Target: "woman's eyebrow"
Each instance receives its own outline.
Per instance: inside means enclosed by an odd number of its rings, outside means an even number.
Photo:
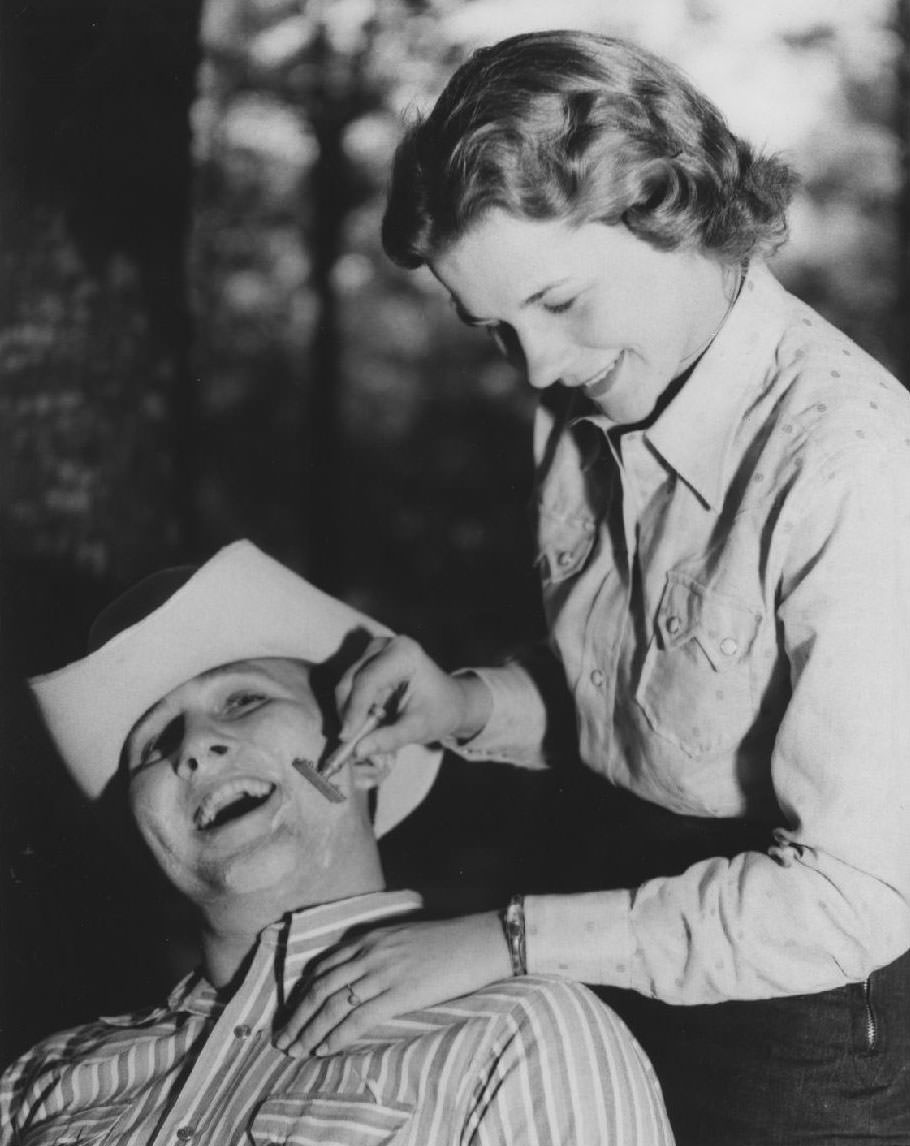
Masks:
[[[547,293],[564,285],[569,280],[566,278],[562,278],[546,285],[528,296],[520,305],[521,310],[541,300]]]
[[[565,285],[569,281],[566,277],[547,284],[534,292],[522,301],[519,305],[519,309],[524,309],[538,302],[551,291]],[[452,296],[452,303],[459,318],[468,325],[483,325],[496,323],[497,319],[485,318],[474,315],[461,304],[458,299]]]

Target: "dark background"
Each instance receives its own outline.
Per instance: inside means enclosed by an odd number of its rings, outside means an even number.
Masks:
[[[165,564],[202,559],[237,536],[250,538],[325,588],[418,639],[447,667],[493,660],[541,631],[526,515],[532,402],[481,338],[462,330],[427,274],[402,274],[384,261],[377,242],[386,173],[403,114],[429,101],[470,46],[522,29],[522,5],[496,2],[217,0],[0,0],[0,653],[4,686],[0,711],[0,1057],[5,1059],[52,1028],[156,998],[186,960],[179,915],[141,863],[127,862],[71,791],[36,723],[22,679],[82,655],[88,623],[101,604],[134,579]],[[804,176],[789,246],[774,268],[785,282],[905,378],[910,378],[908,132],[910,14],[906,0],[872,0],[848,18],[810,0],[763,7],[764,16],[709,0],[604,1],[578,23],[639,38],[687,67],[744,130],[754,126],[790,155]],[[425,808],[384,846],[390,877],[420,885],[441,911],[499,904],[511,890],[597,884],[599,791],[571,774],[515,776],[508,768],[473,769],[451,759]],[[549,24],[576,23],[566,0],[554,5]]]

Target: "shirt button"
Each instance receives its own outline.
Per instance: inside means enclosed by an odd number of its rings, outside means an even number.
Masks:
[[[557,564],[561,567],[565,567],[569,565],[572,559],[571,553],[567,551],[560,551],[557,555]]]
[[[727,656],[733,656],[738,650],[738,645],[735,639],[731,637],[725,637],[720,644],[720,648],[722,653]]]
[[[598,688],[602,686],[605,680],[604,673],[599,669],[594,669],[590,675],[590,679],[593,685]]]
[[[677,633],[680,629],[681,625],[681,621],[679,617],[674,615],[670,617],[667,622],[667,630],[672,635]]]
[[[195,1132],[193,1127],[184,1126],[177,1129],[176,1132],[176,1137],[182,1142],[186,1142],[193,1138]]]
[[[251,1028],[245,1024],[240,1024],[234,1028],[234,1034],[236,1038],[241,1039],[247,1038],[251,1032]]]

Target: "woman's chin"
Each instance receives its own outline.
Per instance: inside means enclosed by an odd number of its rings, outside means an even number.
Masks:
[[[591,388],[586,387],[585,391],[601,412],[615,425],[630,426],[645,422],[652,416],[667,383],[656,377],[648,366],[635,359],[623,354],[610,374]]]

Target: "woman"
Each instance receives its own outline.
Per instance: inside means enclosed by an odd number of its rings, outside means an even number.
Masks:
[[[627,43],[574,31],[518,36],[474,55],[454,76],[429,117],[412,128],[397,153],[383,235],[387,253],[403,267],[429,266],[467,323],[486,329],[542,396],[536,424],[539,560],[551,648],[573,702],[580,755],[587,767],[636,799],[641,824],[683,823],[704,841],[701,861],[618,889],[604,871],[602,892],[516,898],[505,912],[374,932],[332,954],[281,1041],[297,1052],[331,1053],[384,1017],[464,993],[512,972],[553,972],[603,986],[654,1059],[680,1142],[692,1144],[910,1142],[910,662],[910,401],[896,380],[776,283],[761,260],[783,240],[793,174],[732,135],[717,111],[670,65]],[[376,698],[404,688],[396,719],[361,741],[359,755],[440,739],[466,757],[543,766],[557,698],[534,660],[446,675],[408,638],[375,643],[338,689],[348,737]],[[733,825],[735,847],[713,854],[714,825]],[[346,1002],[351,982],[362,1005]]]

